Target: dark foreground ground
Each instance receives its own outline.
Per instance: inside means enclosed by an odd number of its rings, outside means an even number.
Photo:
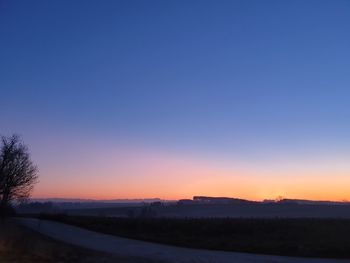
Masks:
[[[173,218],[225,218],[229,217],[234,218],[239,218],[243,217],[248,218],[327,218],[339,218],[350,219],[350,205],[320,205],[284,203],[282,204],[249,203],[247,204],[204,204],[182,205],[141,206],[125,207],[94,208],[88,209],[68,209],[63,211],[66,215],[85,216],[98,216],[121,217],[134,217],[145,216]]]
[[[43,219],[53,220],[100,232],[131,238],[186,247],[255,253],[309,257],[344,258],[350,258],[350,219],[344,219],[237,219],[232,218],[220,219],[176,219],[154,218],[114,218],[55,215],[41,215]]]
[[[62,243],[41,235],[26,228],[17,225],[9,221],[4,222],[0,222],[0,262],[3,263],[83,263],[128,263],[134,262],[139,263],[151,262],[136,258],[123,258],[114,256],[107,254],[80,248],[70,245]]]

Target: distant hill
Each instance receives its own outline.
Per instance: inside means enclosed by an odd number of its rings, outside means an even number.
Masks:
[[[183,199],[178,201],[179,204],[248,204],[257,203],[257,202],[244,199],[235,198],[227,197],[218,197],[198,196],[194,196],[192,200],[190,199]]]
[[[300,199],[289,199],[287,198],[275,200],[266,199],[262,201],[254,201],[245,199],[230,197],[221,197],[199,196],[193,196],[193,198],[191,199],[169,200],[165,200],[158,198],[132,199],[110,199],[102,200],[90,199],[68,198],[34,198],[29,200],[29,202],[38,202],[43,203],[47,202],[60,203],[75,203],[83,205],[84,204],[96,204],[94,205],[101,204],[133,204],[152,203],[157,202],[168,203],[172,203],[176,202],[180,204],[256,204],[260,203],[265,204],[267,203],[284,204],[325,205],[350,205],[350,202],[345,201],[339,202],[341,201],[314,200]]]
[[[40,202],[69,203],[142,203],[163,202],[171,202],[168,200],[163,200],[159,198],[138,199],[108,199],[104,200],[88,199],[68,198],[34,198],[29,200],[31,202]]]
[[[296,204],[315,205],[350,205],[350,202],[345,201],[341,202],[333,201],[325,201],[319,200],[321,201],[313,200],[295,199],[283,199],[276,201],[276,203],[285,204]]]
[[[328,201],[320,200],[292,199],[265,200],[261,201],[255,201],[237,198],[227,197],[220,197],[198,196],[194,196],[193,199],[182,199],[178,201],[178,204],[185,204],[183,205],[190,204],[289,204],[312,205],[350,205],[350,202]]]
[[[125,217],[138,217],[142,216],[179,218],[222,217],[275,218],[273,217],[290,218],[350,218],[350,202],[317,201],[298,199],[285,199],[275,200],[253,201],[239,198],[221,197],[195,196],[191,199],[184,199],[177,201],[165,201],[158,198],[146,199],[125,199],[103,200],[73,199],[62,199],[54,198],[42,199],[38,202],[31,202],[17,206],[16,209],[18,213],[65,213],[71,215],[98,216]]]

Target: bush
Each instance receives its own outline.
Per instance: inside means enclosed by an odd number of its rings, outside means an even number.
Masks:
[[[9,205],[5,205],[7,206],[0,206],[0,217],[3,217],[14,216],[16,213],[13,207]]]

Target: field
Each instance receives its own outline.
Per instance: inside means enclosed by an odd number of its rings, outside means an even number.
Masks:
[[[342,258],[350,258],[350,244],[348,240],[350,233],[350,220],[346,219],[236,219],[232,218],[210,219],[176,219],[154,218],[114,218],[55,215],[43,215],[42,218],[61,222],[104,233],[142,240],[187,247],[242,252],[309,257]]]
[[[103,253],[84,249],[62,243],[41,235],[26,228],[17,225],[8,221],[6,222],[0,222],[0,262],[3,263],[66,263],[129,263],[133,262],[140,263],[144,263],[149,261],[136,258],[122,258]]]
[[[230,205],[224,204],[212,204],[206,205],[202,204],[188,205],[168,205],[160,206],[118,207],[83,209],[68,209],[64,211],[65,214],[79,216],[93,216],[126,217],[134,217],[143,216],[181,218],[207,218],[211,217],[216,218],[224,218],[228,217],[239,218],[243,217],[248,218],[274,218],[278,217],[285,218],[339,218],[350,219],[350,205],[325,205],[287,204],[266,204],[259,203],[255,204],[234,204]]]

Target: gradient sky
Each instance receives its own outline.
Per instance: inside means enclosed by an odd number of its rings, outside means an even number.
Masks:
[[[231,196],[254,199],[274,198],[278,197],[343,200],[350,198],[350,2],[346,0],[254,1],[250,0],[234,1],[162,1],[137,1],[133,0],[115,1],[30,1],[2,0],[0,4],[0,134],[7,135],[15,132],[21,135],[30,148],[33,159],[40,168],[40,182],[35,189],[34,197],[128,198],[157,197],[170,199],[187,198],[196,195]]]

